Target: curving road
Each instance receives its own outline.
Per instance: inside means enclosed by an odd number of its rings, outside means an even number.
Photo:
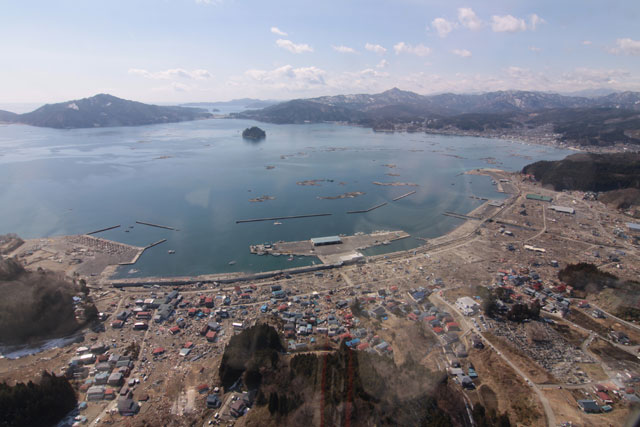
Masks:
[[[533,388],[533,389],[543,406],[548,426],[557,426],[555,415],[548,400],[539,387],[520,369],[500,351],[488,340],[484,336],[480,331],[469,325],[466,319],[455,306],[448,302],[437,293],[433,293],[432,296],[433,296],[446,305],[452,310],[456,312],[463,321],[464,325],[469,329],[473,329],[477,335],[481,336],[483,340],[492,349],[519,375],[523,378],[528,385]]]

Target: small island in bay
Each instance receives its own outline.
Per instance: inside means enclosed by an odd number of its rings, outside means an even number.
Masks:
[[[266,138],[266,132],[258,127],[254,126],[255,127],[248,128],[243,131],[242,136],[243,138],[247,139],[258,140]]]

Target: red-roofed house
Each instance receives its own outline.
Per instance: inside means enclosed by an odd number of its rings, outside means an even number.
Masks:
[[[605,404],[609,404],[613,403],[613,400],[604,392],[601,391],[596,393],[600,400],[602,400]]]
[[[366,350],[370,346],[368,342],[362,342],[357,346],[357,350],[361,350],[359,351]]]
[[[457,322],[449,322],[447,323],[446,323],[445,327],[447,331],[460,331],[460,328]]]
[[[434,333],[438,334],[442,334],[444,331],[442,327],[437,326],[433,328]]]
[[[163,354],[165,351],[166,350],[162,347],[158,347],[153,350],[152,354],[155,356]]]
[[[207,331],[206,337],[207,341],[212,342],[215,340],[216,336],[216,332],[214,331],[209,331],[208,333]]]
[[[180,330],[181,329],[177,326],[174,326],[169,329],[169,332],[174,335],[178,333]]]

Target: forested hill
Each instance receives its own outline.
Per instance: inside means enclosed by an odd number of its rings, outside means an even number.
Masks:
[[[525,166],[522,173],[531,174],[544,185],[551,185],[556,191],[567,190],[574,190],[600,192],[632,188],[640,189],[640,153],[585,154],[581,153],[571,155],[560,161],[541,161]]]
[[[605,96],[591,98],[530,91],[502,91],[479,94],[445,94],[425,96],[395,88],[378,94],[366,94],[344,95],[292,100],[257,110],[246,111],[232,116],[280,124],[295,123],[342,122],[382,129],[410,129],[414,131],[451,131],[457,129],[467,131],[523,130],[551,125],[550,129],[560,135],[560,139],[573,144],[585,145],[640,144],[640,92],[613,93]]]
[[[134,126],[163,123],[179,122],[208,118],[212,115],[204,109],[153,105],[123,99],[107,94],[100,94],[92,97],[55,104],[47,104],[29,113],[21,114],[0,111],[0,122],[25,124],[34,126],[64,129],[123,126]]]

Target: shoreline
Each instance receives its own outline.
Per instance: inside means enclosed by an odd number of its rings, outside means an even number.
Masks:
[[[301,274],[343,267],[358,262],[343,262],[339,263],[332,263],[272,270],[253,273],[242,272],[226,273],[214,273],[198,275],[172,276],[149,276],[134,278],[112,278],[117,266],[110,266],[105,268],[100,281],[100,285],[111,285],[117,288],[155,285],[166,286],[187,285],[201,283],[215,283],[226,284],[258,280],[284,275]],[[418,238],[424,242],[415,248],[375,255],[365,256],[364,263],[374,262],[380,259],[395,258],[419,252],[426,252],[458,241],[472,235],[482,223],[502,210],[508,205],[507,201],[517,195],[505,192],[503,193],[510,196],[504,199],[504,207],[497,208],[489,204],[494,200],[487,200],[463,215],[473,216],[493,210],[487,218],[479,220],[466,219],[459,225],[445,233],[430,239]],[[468,170],[464,173],[487,176],[494,178],[498,174],[505,176],[514,173],[494,168],[483,168]]]
[[[467,131],[455,128],[435,130],[427,128],[409,129],[405,128],[393,129],[376,129],[372,127],[348,122],[330,122],[298,123],[279,123],[265,122],[254,119],[234,117],[230,115],[222,117],[215,117],[211,119],[223,119],[244,120],[253,121],[257,123],[267,123],[273,125],[297,125],[320,124],[329,124],[361,128],[366,129],[370,129],[375,133],[396,133],[419,134],[449,136],[463,136],[496,139],[513,142],[551,147],[566,150],[599,154],[609,153],[630,152],[636,152],[640,151],[640,145],[618,144],[607,146],[585,146],[569,144],[559,141],[560,134],[552,134],[552,136],[526,135],[521,132],[516,132],[512,134],[508,133],[506,129],[502,132],[480,131]]]

